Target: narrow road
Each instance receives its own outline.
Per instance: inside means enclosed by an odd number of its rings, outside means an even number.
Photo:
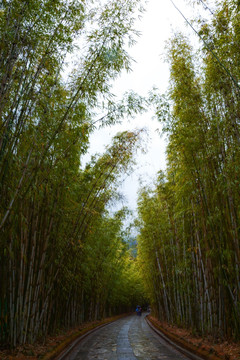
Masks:
[[[145,315],[140,316],[142,317],[134,315],[123,318],[94,332],[81,341],[67,356],[60,358],[66,360],[91,360],[95,359],[104,360],[133,360],[137,359],[142,360],[182,360],[187,358],[169,345],[162,339],[149,327],[144,319]]]

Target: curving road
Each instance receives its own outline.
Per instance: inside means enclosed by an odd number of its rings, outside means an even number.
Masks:
[[[123,318],[102,328],[95,331],[84,339],[67,355],[60,358],[66,360],[92,360],[96,359],[101,360],[159,360],[178,360],[187,359],[187,358],[169,345],[162,339],[149,327],[144,319],[144,313],[141,317],[134,315]]]

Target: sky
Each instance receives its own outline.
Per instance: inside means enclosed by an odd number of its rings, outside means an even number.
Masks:
[[[166,53],[165,44],[176,31],[182,31],[190,37],[192,42],[198,41],[197,37],[193,32],[181,15],[175,8],[170,0],[149,0],[145,8],[146,12],[143,14],[142,19],[137,21],[135,28],[141,32],[136,45],[129,49],[129,53],[135,60],[132,64],[132,73],[123,73],[114,83],[112,91],[119,98],[128,90],[133,90],[141,95],[146,95],[155,85],[162,93],[166,92],[169,85],[169,68],[164,59]],[[137,128],[146,128],[149,134],[147,145],[147,152],[145,155],[141,152],[137,153],[135,171],[127,178],[119,189],[124,195],[125,199],[124,204],[134,211],[137,204],[137,192],[139,188],[139,177],[144,184],[151,184],[155,181],[158,170],[165,170],[166,166],[166,158],[165,153],[167,141],[161,133],[161,125],[156,119],[152,120],[153,114],[149,112],[137,117],[134,120],[124,119],[121,125],[117,125],[98,130],[93,133],[90,138],[90,149],[84,160],[87,162],[92,154],[104,152],[105,146],[111,143],[111,139],[117,132],[127,130],[133,130]],[[188,0],[175,0],[174,2],[181,11],[189,20],[195,17],[198,11],[206,12],[203,7],[197,6],[193,7]]]

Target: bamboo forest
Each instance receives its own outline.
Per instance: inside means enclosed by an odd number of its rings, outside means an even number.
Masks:
[[[151,315],[160,321],[185,329],[190,329],[192,333],[226,341],[240,340],[240,39],[240,2],[236,0],[216,0],[208,22],[196,17],[188,23],[198,41],[197,47],[193,45],[187,35],[175,30],[164,51],[170,73],[168,88],[163,94],[156,88],[149,89],[148,96],[142,96],[129,88],[117,102],[112,91],[112,85],[123,71],[130,72],[133,60],[128,51],[138,40],[139,34],[135,27],[135,17],[144,16],[145,2],[140,0],[111,0],[107,1],[87,0],[1,0],[0,5],[0,220],[0,340],[2,350],[43,340],[62,329],[72,329],[84,323],[135,311],[136,304],[148,304],[151,308]],[[136,166],[136,153],[144,149],[145,130],[137,127],[137,117],[146,112],[152,109],[167,140],[165,169],[160,169],[149,184],[136,184],[138,191],[137,211],[134,215],[124,203],[119,188],[124,176],[133,173]],[[106,146],[104,153],[92,155],[86,163],[82,160],[89,153],[90,137],[98,127],[110,127],[126,118],[136,119],[135,131],[124,130],[113,135],[111,144]],[[192,1],[195,6],[208,5],[208,1]]]

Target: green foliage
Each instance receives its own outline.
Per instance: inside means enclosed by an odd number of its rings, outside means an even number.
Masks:
[[[209,333],[216,337],[234,337],[239,339],[240,329],[239,317],[240,313],[240,298],[239,275],[240,264],[239,239],[239,182],[239,115],[239,89],[235,81],[239,76],[239,13],[236,1],[219,1],[211,23],[201,25],[200,33],[204,41],[201,51],[202,61],[197,60],[186,38],[180,34],[176,34],[169,44],[168,55],[171,72],[171,86],[166,97],[155,95],[153,99],[156,106],[156,113],[168,134],[169,140],[167,151],[168,164],[165,178],[161,173],[158,179],[155,190],[142,189],[139,199],[140,232],[139,239],[139,262],[146,280],[145,285],[150,296],[154,311],[162,319],[184,326],[194,328],[200,333]],[[211,47],[217,58],[209,51]]]
[[[96,122],[106,125],[119,121],[125,116],[132,116],[146,109],[146,100],[130,92],[117,104],[113,103],[112,82],[123,69],[130,70],[130,58],[126,50],[126,43],[133,44],[138,33],[134,30],[134,12],[142,9],[138,0],[100,2],[79,0],[75,1],[56,0],[30,1],[11,0],[1,2],[0,23],[0,185],[0,270],[4,277],[0,291],[0,304],[6,304],[6,308],[1,307],[1,341],[12,346],[36,341],[39,336],[48,334],[61,326],[76,326],[83,321],[128,310],[139,291],[128,279],[134,280],[134,270],[120,235],[121,221],[120,215],[110,218],[106,211],[107,205],[114,199],[119,177],[131,169],[135,149],[140,145],[141,131],[117,133],[112,144],[101,157],[97,156],[83,169],[81,168],[82,156],[87,152],[90,134]],[[69,56],[77,58],[74,64],[68,64]],[[103,113],[103,117],[96,120],[95,112]]]

